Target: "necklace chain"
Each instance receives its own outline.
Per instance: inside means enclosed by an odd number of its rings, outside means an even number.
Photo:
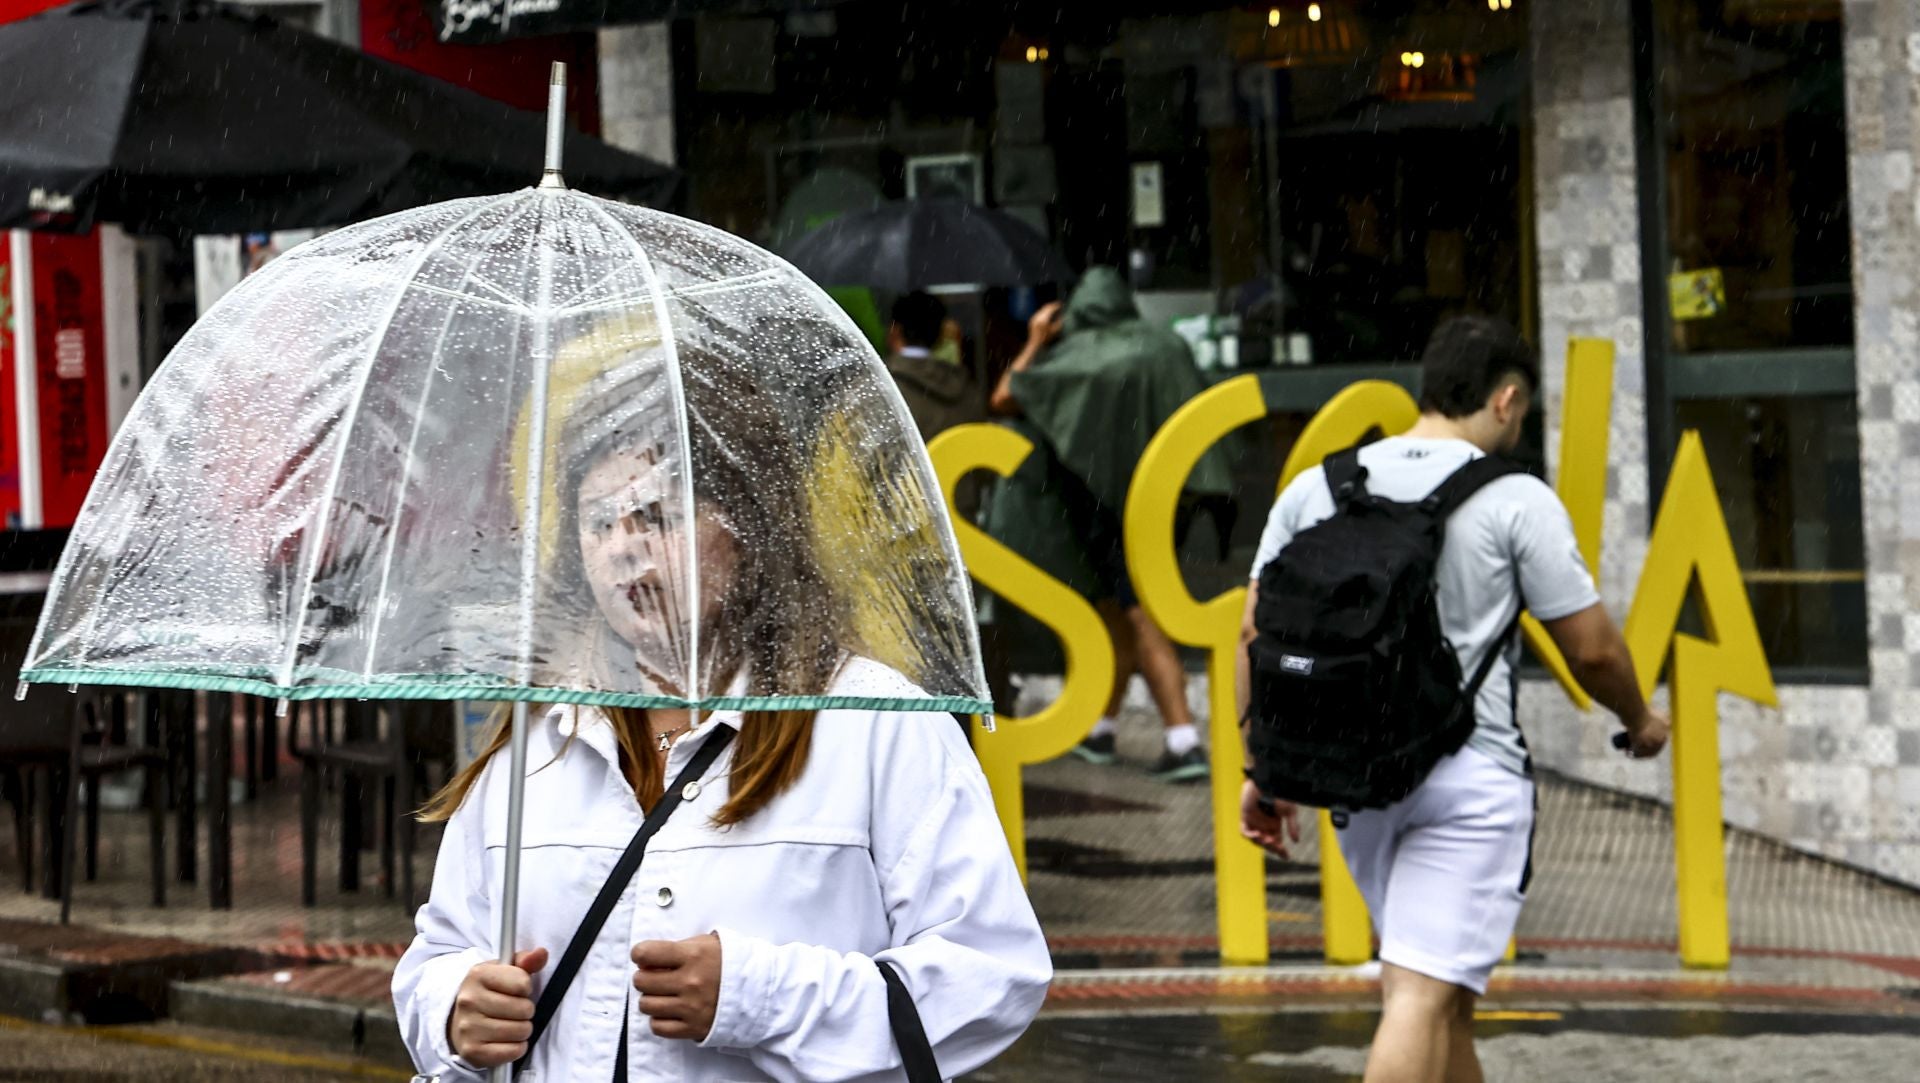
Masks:
[[[679,732],[690,728],[692,722],[687,722],[668,730],[657,733],[659,751],[668,751],[671,747],[673,735]]]

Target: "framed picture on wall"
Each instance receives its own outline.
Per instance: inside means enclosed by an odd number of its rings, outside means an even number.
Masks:
[[[981,158],[974,153],[909,157],[906,164],[906,185],[909,198],[958,198],[977,205],[983,201]]]

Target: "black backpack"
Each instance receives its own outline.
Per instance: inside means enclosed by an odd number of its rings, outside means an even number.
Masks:
[[[1412,793],[1439,760],[1462,747],[1475,726],[1474,699],[1513,631],[1511,626],[1490,648],[1463,689],[1461,663],[1440,628],[1435,578],[1448,517],[1484,485],[1522,469],[1495,456],[1477,458],[1454,473],[1421,502],[1402,504],[1369,494],[1355,447],[1329,457],[1324,466],[1336,509],[1331,517],[1299,533],[1259,574],[1254,624],[1257,635],[1249,646],[1250,696],[1247,718],[1251,778],[1265,796],[1331,809],[1382,808]]]

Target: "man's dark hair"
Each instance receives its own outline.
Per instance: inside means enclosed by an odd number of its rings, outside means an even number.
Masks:
[[[938,343],[947,315],[946,307],[941,301],[924,291],[914,291],[897,298],[891,310],[891,320],[900,330],[905,343],[910,346],[930,349]]]
[[[1538,358],[1530,344],[1507,322],[1496,317],[1472,315],[1451,318],[1438,325],[1428,342],[1422,360],[1421,411],[1461,419],[1482,409],[1493,392],[1505,381],[1516,376],[1523,380],[1530,394],[1537,393],[1540,378]]]

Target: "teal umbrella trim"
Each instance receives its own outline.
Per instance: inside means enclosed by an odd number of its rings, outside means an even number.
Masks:
[[[519,701],[611,707],[758,711],[856,709],[909,712],[987,714],[993,711],[990,701],[956,696],[899,698],[834,695],[794,696],[717,696],[695,700],[657,695],[504,685],[475,680],[471,675],[421,675],[372,681],[341,671],[316,668],[301,672],[300,677],[323,677],[334,674],[353,678],[335,683],[305,683],[289,688],[265,680],[222,673],[169,670],[128,670],[37,667],[21,671],[18,679],[25,684],[75,684],[161,688],[237,693],[299,701],[331,699],[370,699]]]

